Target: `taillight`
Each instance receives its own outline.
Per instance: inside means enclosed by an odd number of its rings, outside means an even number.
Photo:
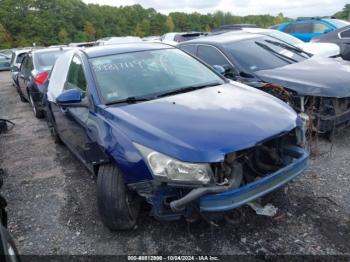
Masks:
[[[47,79],[49,75],[47,72],[43,72],[45,73],[41,73],[35,76],[35,83],[38,85],[43,85]]]
[[[318,42],[320,40],[316,38],[313,38],[309,41],[312,42]]]

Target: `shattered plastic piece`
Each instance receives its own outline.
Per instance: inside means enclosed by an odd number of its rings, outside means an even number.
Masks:
[[[278,210],[278,208],[277,208],[271,204],[270,203],[264,206],[263,206],[259,203],[255,202],[251,202],[247,204],[257,213],[255,214],[262,215],[272,217],[276,215]]]

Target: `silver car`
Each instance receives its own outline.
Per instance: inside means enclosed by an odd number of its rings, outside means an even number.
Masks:
[[[18,72],[19,70],[24,57],[27,53],[31,51],[31,49],[13,49],[12,51],[12,55],[10,64],[11,70],[11,76],[13,81],[13,85],[16,86],[18,86],[18,79],[17,81]]]

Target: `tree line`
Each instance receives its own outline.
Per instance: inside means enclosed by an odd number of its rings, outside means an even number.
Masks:
[[[172,12],[168,15],[161,14],[151,7],[147,9],[139,5],[115,7],[90,4],[88,5],[79,0],[0,0],[0,48],[31,46],[34,42],[38,46],[44,46],[77,42],[93,41],[97,39],[109,36],[123,36],[130,35],[143,37],[153,35],[161,35],[167,32],[176,31],[210,31],[214,28],[224,24],[239,23],[249,23],[256,24],[260,27],[265,27],[291,20],[281,13],[277,16],[265,15],[257,15],[239,16],[226,12],[218,11],[212,14]]]

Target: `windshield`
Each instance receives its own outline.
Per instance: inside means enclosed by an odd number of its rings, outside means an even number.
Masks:
[[[42,71],[49,70],[54,64],[57,59],[64,51],[60,50],[51,51],[53,50],[45,52],[42,51],[35,53],[34,58],[35,68],[40,71]]]
[[[284,48],[277,44],[286,45],[285,43],[277,40],[277,39],[265,36],[263,37],[255,38],[246,40],[229,43],[226,44],[225,47],[231,54],[240,67],[244,70],[251,72],[276,68],[281,67],[307,59],[304,55],[292,50],[293,47],[288,48]]]
[[[267,35],[269,35],[274,38],[278,39],[291,45],[297,46],[304,43],[304,42],[297,38],[289,34],[284,33],[276,30],[272,30],[268,32]]]
[[[337,19],[323,19],[326,21],[332,24],[338,28],[340,28],[344,27],[348,25],[350,25],[350,23],[346,21]]]
[[[95,79],[106,104],[115,102],[132,97],[153,97],[162,94],[193,86],[203,86],[215,83],[217,85],[225,83],[222,79],[207,67],[182,51],[175,49],[163,49],[159,50],[145,51],[120,54],[90,59],[95,76]]]

